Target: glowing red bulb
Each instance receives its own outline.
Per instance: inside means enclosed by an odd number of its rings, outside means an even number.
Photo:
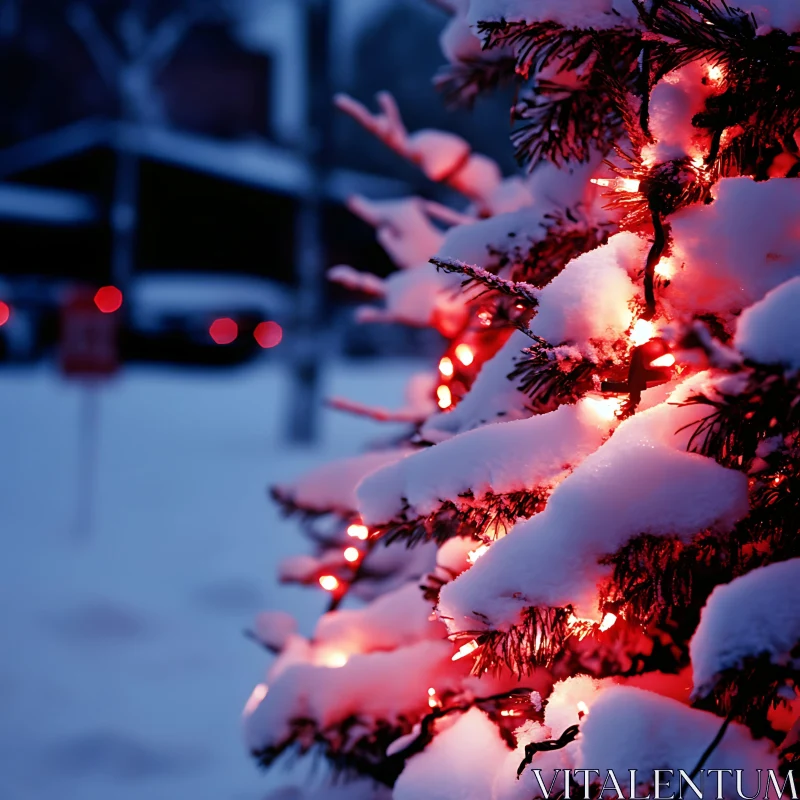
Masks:
[[[675,356],[671,353],[667,353],[657,358],[650,363],[650,367],[661,368],[667,368],[673,366],[676,362]]]
[[[217,344],[223,345],[232,343],[238,337],[238,325],[233,319],[227,318],[218,318],[213,321],[209,328],[209,333],[213,341]]]
[[[474,360],[474,354],[471,347],[464,343],[460,343],[455,349],[455,354],[458,359],[463,365],[468,366],[472,364]]]
[[[103,313],[112,313],[117,311],[121,307],[123,300],[123,296],[121,291],[116,287],[111,285],[102,287],[95,292],[94,300],[96,307]]]
[[[258,324],[254,331],[254,337],[259,345],[265,349],[271,348],[276,346],[281,342],[283,335],[283,331],[281,327],[277,322],[271,321],[265,321]]]
[[[347,531],[349,536],[362,540],[366,540],[369,535],[369,530],[364,524],[354,523],[348,526]]]
[[[6,324],[10,317],[10,308],[8,304],[0,300],[0,327]]]
[[[353,563],[359,560],[361,554],[359,550],[355,547],[352,546],[345,549],[343,554],[346,561]]]

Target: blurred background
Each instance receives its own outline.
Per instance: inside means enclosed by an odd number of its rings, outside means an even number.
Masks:
[[[303,549],[298,535],[268,501],[266,486],[328,457],[355,452],[371,439],[392,435],[385,425],[323,409],[322,398],[333,393],[388,407],[401,405],[405,381],[425,357],[438,355],[437,334],[393,325],[355,325],[353,297],[324,283],[326,268],[341,262],[385,276],[393,268],[370,228],[345,209],[348,194],[385,198],[414,194],[447,202],[451,198],[331,106],[333,92],[346,91],[367,104],[380,89],[393,91],[409,129],[431,127],[454,131],[510,168],[506,100],[472,112],[448,113],[430,80],[443,62],[436,39],[447,18],[441,3],[401,0],[0,0],[0,393],[3,475],[0,485],[0,799],[5,800],[196,800],[261,798],[276,778],[259,774],[246,755],[239,734],[239,712],[265,665],[265,654],[243,635],[257,610],[278,607],[295,611],[307,627],[322,608],[322,597],[275,584],[275,567],[280,558]]]

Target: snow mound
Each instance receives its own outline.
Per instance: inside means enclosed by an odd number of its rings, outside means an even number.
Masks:
[[[445,438],[474,429],[489,422],[519,419],[530,415],[528,397],[508,377],[513,371],[522,355],[522,350],[531,344],[530,338],[520,331],[514,331],[500,350],[483,364],[471,388],[454,409],[448,412],[433,414],[422,428],[422,436],[431,441],[440,441]]]
[[[593,400],[585,400],[574,406],[564,406],[550,413],[516,421],[495,423],[464,433],[372,473],[357,488],[359,508],[366,525],[375,525],[396,519],[406,513],[422,516],[434,513],[445,501],[467,505],[474,501],[462,499],[470,491],[477,502],[487,494],[505,494],[552,486],[564,473],[565,469],[573,467],[597,448],[613,426],[614,418],[610,419]]]
[[[604,771],[612,769],[617,776],[627,777],[631,769],[637,769],[637,775],[652,778],[655,769],[675,769],[676,775],[663,774],[661,797],[678,796],[679,769],[691,772],[719,730],[722,720],[710,713],[690,708],[679,702],[641,689],[613,685],[600,692],[593,701],[587,701],[589,711],[581,726],[581,737],[578,743],[577,768],[597,767]],[[750,797],[754,794],[759,769],[776,769],[777,762],[766,740],[754,741],[744,726],[732,723],[716,749],[707,758],[704,769],[729,769],[733,766],[743,772],[742,790]],[[723,782],[724,797],[736,797],[734,776],[728,775]],[[696,793],[685,785],[683,797],[697,797]],[[716,784],[716,776],[707,776],[706,783]]]
[[[639,292],[631,277],[643,265],[647,247],[646,242],[633,233],[620,233],[610,238],[608,243],[582,254],[573,260],[540,292],[537,312],[530,325],[530,330],[551,344],[574,343],[585,355],[591,339],[619,339],[634,319],[629,305]]]
[[[409,760],[394,787],[393,800],[486,800],[492,796],[491,789],[494,775],[506,758],[508,749],[502,740],[496,727],[486,714],[476,708],[471,708],[468,712],[459,717],[454,724],[438,733],[432,743],[422,752]]]
[[[553,492],[544,511],[514,527],[507,536],[497,541],[475,565],[441,590],[439,612],[452,632],[473,630],[481,626],[475,616],[480,613],[487,626],[500,631],[517,622],[524,608],[573,606],[578,617],[599,618],[595,592],[599,581],[607,576],[609,567],[598,564],[598,559],[616,552],[637,535],[676,536],[686,540],[706,529],[728,530],[748,512],[747,478],[744,474],[722,467],[710,459],[685,451],[688,431],[675,432],[703,415],[702,407],[661,404],[624,421],[609,440],[581,463]],[[679,388],[670,398],[673,403],[684,399],[689,387]]]
[[[336,725],[351,716],[393,722],[425,713],[428,707],[428,688],[435,687],[440,692],[456,690],[463,668],[458,670],[451,660],[452,644],[444,641],[422,641],[391,652],[379,652],[353,655],[342,667],[330,667],[304,663],[293,664],[283,669],[270,686],[260,684],[262,688],[245,709],[244,723],[246,743],[251,751],[257,752],[285,741],[291,737],[293,720],[311,720],[321,729]]]
[[[670,216],[674,244],[673,261],[682,265],[669,286],[662,291],[663,298],[678,310],[694,314],[711,313],[729,316],[761,299],[767,292],[800,273],[800,237],[797,233],[796,209],[800,203],[800,180],[775,178],[763,183],[743,177],[721,179],[712,190],[713,204],[690,206]]]
[[[693,696],[705,696],[712,690],[719,675],[726,670],[740,668],[747,658],[767,654],[773,663],[785,664],[790,661],[790,653],[800,642],[800,559],[793,559],[757,569],[713,590],[702,612],[700,622],[691,641],[690,650],[694,679]]]
[[[315,644],[337,648],[349,653],[391,650],[401,645],[426,639],[443,639],[446,632],[440,623],[430,620],[432,608],[431,603],[425,600],[418,585],[414,582],[406,584],[395,590],[385,593],[363,608],[332,611],[322,616],[317,625],[314,635]]]
[[[744,310],[739,318],[734,343],[737,349],[748,359],[763,364],[780,364],[792,370],[800,370],[800,316],[797,311],[800,306],[800,276],[786,282],[767,293],[763,299],[752,306]]]

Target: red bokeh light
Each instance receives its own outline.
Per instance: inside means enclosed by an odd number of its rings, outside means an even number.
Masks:
[[[214,342],[217,344],[223,345],[232,343],[238,337],[238,325],[232,318],[218,318],[213,321],[209,328],[209,333]]]
[[[122,292],[116,286],[104,286],[97,291],[94,297],[95,306],[103,313],[111,313],[115,312],[121,307],[123,300]]]
[[[10,316],[10,308],[8,304],[0,300],[0,326],[2,326],[9,320]]]
[[[281,342],[283,335],[283,331],[281,327],[277,322],[271,321],[264,321],[257,325],[254,331],[254,336],[259,345],[264,349],[275,347]]]

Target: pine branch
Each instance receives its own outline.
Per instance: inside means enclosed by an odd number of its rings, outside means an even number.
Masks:
[[[462,702],[450,706],[435,708],[420,721],[420,731],[418,736],[403,748],[392,754],[390,758],[404,761],[421,752],[434,740],[434,725],[437,720],[455,713],[462,713],[467,711],[472,707],[478,707],[485,711],[491,716],[497,716],[493,713],[498,705],[505,705],[505,701],[511,700],[513,704],[518,705],[515,701],[524,698],[527,702],[532,690],[525,687],[518,687],[509,691],[486,697],[478,697],[469,702]]]
[[[641,13],[646,15],[649,30],[663,39],[655,44],[655,52],[659,54],[660,67],[657,78],[696,60],[703,59],[714,65],[731,61],[739,57],[756,38],[757,22],[753,16],[730,6],[723,0],[717,4],[711,0],[688,0],[684,3],[670,2],[662,5],[654,15],[646,13],[642,0],[634,0]]]
[[[509,375],[509,379],[516,382],[519,389],[532,399],[536,408],[543,409],[557,405],[573,403],[594,386],[592,376],[598,369],[598,365],[587,358],[565,356],[560,354],[558,349],[546,342],[540,341],[523,351],[523,357],[519,359],[515,368]]]
[[[516,282],[502,278],[486,269],[455,259],[434,257],[429,261],[439,269],[449,273],[457,273],[465,275],[468,279],[464,285],[477,284],[484,286],[486,291],[493,291],[515,299],[531,309],[538,307],[538,290],[532,285],[522,282]]]
[[[603,605],[617,608],[624,617],[643,626],[654,624],[660,626],[670,623],[681,625],[687,642],[696,627],[699,611],[716,585],[730,581],[743,570],[742,534],[736,531],[726,536],[718,536],[708,533],[697,535],[689,545],[673,537],[641,535],[634,538],[613,555],[603,558],[600,563],[612,566],[611,578],[601,593]]]
[[[728,669],[716,676],[713,690],[707,695],[695,701],[695,706],[715,713],[725,714],[730,721],[737,721],[747,726],[755,738],[767,737],[778,743],[782,734],[775,730],[770,721],[771,711],[787,701],[781,699],[781,691],[800,680],[800,671],[793,665],[800,652],[800,641],[791,650],[789,664],[773,663],[769,653],[746,657],[738,667]]]
[[[576,88],[548,80],[539,80],[534,90],[516,105],[514,117],[522,122],[510,135],[517,161],[531,169],[544,160],[560,165],[570,162],[586,163],[595,149],[603,151],[619,136],[623,119],[602,89],[588,85]]]
[[[545,159],[557,164],[572,161],[585,162],[595,150],[606,151],[626,130],[634,143],[645,140],[638,126],[638,121],[628,101],[628,95],[636,90],[638,73],[637,55],[641,47],[639,36],[624,35],[617,31],[605,32],[583,31],[573,59],[568,57],[561,61],[557,70],[548,70],[548,76],[539,75],[531,89],[515,106],[514,118],[523,122],[512,134],[518,162],[533,166]]]
[[[787,435],[800,427],[800,407],[795,402],[800,385],[796,379],[787,380],[781,370],[762,366],[750,370],[746,387],[736,394],[717,393],[713,398],[702,394],[692,396],[679,405],[686,406],[700,405],[709,407],[709,414],[679,429],[691,431],[687,450],[712,458],[722,465],[747,471],[751,466],[761,442],[779,435]]]
[[[683,3],[669,2],[647,20],[648,27],[661,40],[654,44],[654,58],[659,64],[653,75],[653,81],[691,62],[702,60],[720,69],[723,75],[720,91],[708,98],[705,109],[692,120],[695,127],[709,129],[713,143],[706,164],[722,174],[749,174],[766,178],[766,167],[761,165],[764,149],[780,152],[788,141],[790,153],[794,150],[793,134],[800,124],[800,34],[789,34],[778,29],[758,36],[758,22],[754,16],[729,5],[723,0],[687,0]],[[724,140],[724,131],[736,127],[737,135]],[[772,98],[780,96],[781,102],[776,104]]]
[[[524,612],[521,621],[506,631],[485,630],[465,631],[459,634],[460,638],[476,640],[479,646],[475,653],[472,668],[473,674],[480,675],[487,671],[496,672],[505,667],[517,675],[531,675],[536,668],[549,666],[562,651],[566,641],[572,634],[569,621],[573,611],[569,608],[543,608],[531,607]]]
[[[417,425],[424,421],[429,414],[429,410],[410,409],[402,409],[394,411],[380,407],[367,405],[343,397],[332,397],[325,400],[326,407],[381,422],[389,422],[408,423]]]
[[[472,108],[476,98],[513,82],[516,78],[515,67],[515,58],[505,57],[494,60],[472,59],[443,67],[434,78],[434,87],[441,92],[446,106],[453,108]]]
[[[495,22],[479,22],[476,29],[483,39],[484,49],[509,48],[515,53],[517,62],[516,71],[525,80],[546,66],[557,63],[559,72],[579,70],[586,65],[594,55],[598,37],[618,51],[626,49],[630,40],[638,40],[639,33],[619,28],[598,32],[588,29],[566,28],[553,21],[540,21],[532,23],[499,21]]]
[[[462,502],[444,501],[436,511],[425,516],[403,514],[400,518],[373,528],[373,535],[388,544],[403,540],[410,547],[431,540],[441,545],[453,537],[471,536],[480,542],[488,529],[496,530],[499,536],[509,531],[516,521],[530,517],[541,510],[549,492],[544,490],[532,490],[501,494],[487,493],[476,501],[471,493],[464,496]]]
[[[544,224],[546,231],[545,236],[533,238],[526,244],[517,243],[511,250],[503,253],[489,249],[490,254],[498,260],[492,271],[498,272],[504,267],[511,266],[510,276],[511,280],[530,284],[537,288],[542,288],[561,272],[568,262],[585,252],[599,246],[607,241],[611,228],[611,223],[596,222],[588,223],[580,206],[546,215]]]
[[[404,766],[405,761],[386,757],[386,750],[395,740],[410,733],[414,719],[400,719],[396,723],[385,720],[363,719],[353,715],[348,718],[321,730],[315,720],[304,718],[291,719],[290,732],[281,743],[263,748],[251,753],[262,767],[271,767],[281,758],[294,752],[300,755],[316,754],[325,759],[338,777],[345,779],[361,776],[366,776],[385,786],[392,787]]]

